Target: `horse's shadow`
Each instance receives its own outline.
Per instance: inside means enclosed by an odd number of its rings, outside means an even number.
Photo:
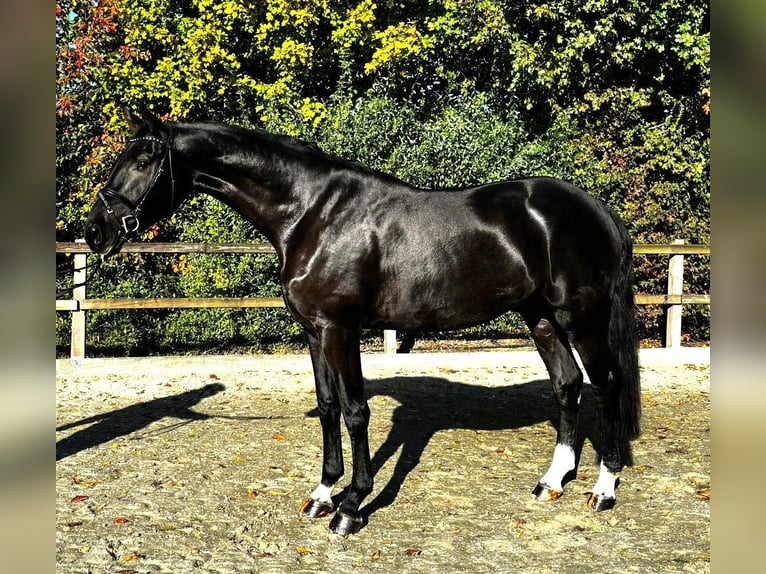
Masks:
[[[212,418],[256,419],[269,417],[213,415],[197,412],[191,409],[202,400],[226,389],[222,383],[211,383],[199,388],[181,393],[131,405],[123,408],[98,414],[59,426],[55,430],[59,432],[85,425],[89,425],[56,442],[56,461],[60,460],[92,447],[106,443],[116,438],[136,432],[166,417],[172,417],[180,420],[156,432],[168,432],[194,421]]]
[[[367,397],[389,396],[399,403],[392,415],[391,428],[385,440],[372,457],[372,469],[375,476],[400,448],[401,450],[388,483],[380,489],[376,497],[360,510],[365,521],[375,512],[392,504],[409,474],[417,467],[431,439],[437,432],[453,429],[490,430],[508,430],[532,426],[541,423],[550,422],[557,430],[559,422],[558,408],[549,380],[538,380],[501,387],[486,387],[461,383],[434,377],[395,377],[367,381]],[[589,441],[598,454],[602,448],[595,429],[595,410],[591,404],[591,389],[589,385],[583,385],[578,441],[576,451],[578,465],[585,439]],[[550,460],[542,449],[540,455],[542,475]],[[333,500],[337,505],[346,495],[345,489]],[[552,451],[555,441],[555,431],[551,428],[550,445]],[[575,473],[570,473],[566,480],[571,480]],[[624,452],[629,452],[629,445],[625,444]],[[318,414],[315,409],[310,415]]]

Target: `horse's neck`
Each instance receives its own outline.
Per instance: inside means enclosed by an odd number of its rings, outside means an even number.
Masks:
[[[300,216],[303,202],[296,192],[298,179],[302,177],[298,158],[279,154],[279,150],[264,150],[257,139],[251,142],[240,134],[222,128],[206,127],[188,131],[186,144],[183,149],[189,160],[192,193],[206,193],[230,206],[268,238],[278,252],[282,251],[286,232]]]

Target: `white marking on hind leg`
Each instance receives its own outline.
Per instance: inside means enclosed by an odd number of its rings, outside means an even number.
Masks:
[[[557,444],[555,448],[552,462],[548,470],[540,480],[540,484],[557,491],[563,491],[562,483],[565,476],[575,468],[575,453],[571,446]]]
[[[619,473],[612,473],[606,468],[603,462],[601,462],[599,475],[596,483],[593,489],[593,494],[599,496],[609,498],[616,498],[615,490],[617,481],[619,477]]]
[[[310,495],[310,498],[316,501],[321,502],[328,504],[332,507],[332,491],[335,485],[329,486],[323,484],[319,484]]]

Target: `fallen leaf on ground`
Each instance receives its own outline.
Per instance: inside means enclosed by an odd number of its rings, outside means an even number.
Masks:
[[[407,548],[404,552],[406,555],[411,556],[418,556],[422,554],[422,549],[416,548]]]
[[[81,502],[86,500],[89,499],[89,496],[85,495],[77,495],[71,499],[71,502]]]
[[[297,548],[296,546],[296,551],[302,556],[307,556],[305,555],[313,554],[314,551],[310,548],[308,547],[298,546]]]
[[[699,499],[704,500],[710,500],[710,488],[705,488],[696,491],[696,495]]]

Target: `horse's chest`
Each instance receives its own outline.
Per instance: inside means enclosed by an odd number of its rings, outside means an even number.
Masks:
[[[341,319],[352,312],[357,312],[364,307],[376,280],[377,268],[364,253],[336,243],[332,248],[319,250],[297,256],[293,260],[287,259],[282,271],[281,280],[285,297],[293,313],[312,320],[318,316]]]

